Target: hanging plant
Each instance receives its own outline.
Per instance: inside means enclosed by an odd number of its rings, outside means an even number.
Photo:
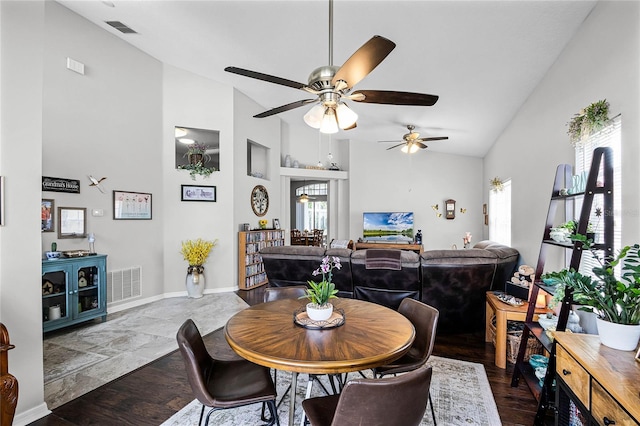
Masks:
[[[608,114],[609,112],[609,104],[605,99],[593,103],[580,111],[567,125],[569,126],[567,133],[570,137],[571,142],[574,147],[579,146],[587,138],[592,134],[602,129],[609,120]]]
[[[499,177],[494,177],[490,182],[490,186],[493,191],[495,192],[502,191],[503,189],[503,183]]]
[[[203,163],[210,159],[210,155],[206,154],[207,146],[203,144],[199,144],[197,141],[188,146],[188,149],[184,156],[189,159],[189,163],[185,165],[178,165],[178,169],[183,170],[189,170],[192,180],[195,180],[197,175],[200,175],[207,178],[212,172],[217,170],[213,167],[205,167]]]

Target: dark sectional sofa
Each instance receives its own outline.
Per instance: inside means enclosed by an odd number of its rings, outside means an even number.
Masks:
[[[476,331],[484,327],[485,292],[489,290],[503,289],[505,283],[515,270],[518,263],[519,253],[515,249],[489,241],[481,241],[471,249],[457,250],[429,250],[419,255],[415,252],[400,250],[399,268],[375,268],[367,258],[367,250],[327,249],[317,247],[295,246],[268,247],[260,251],[270,285],[275,287],[305,284],[310,280],[320,281],[311,274],[319,265],[324,256],[338,256],[343,267],[339,270],[334,270],[333,281],[339,291],[338,296],[366,300],[396,309],[404,297],[410,297],[431,305],[440,311],[438,332],[455,333]]]

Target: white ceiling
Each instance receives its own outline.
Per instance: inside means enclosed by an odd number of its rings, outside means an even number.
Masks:
[[[392,106],[347,102],[359,116],[357,129],[339,133],[336,138],[376,142],[380,140],[401,140],[408,124],[414,124],[423,137],[448,135],[450,140],[429,142],[429,150],[483,157],[553,63],[596,3],[592,1],[361,1],[334,0],[334,65],[340,65],[373,35],[381,35],[395,42],[397,47],[376,69],[357,85],[355,89],[396,90],[440,95],[439,101],[432,107]],[[145,0],[80,1],[56,0],[61,4],[161,61],[234,86],[267,109],[312,97],[306,92],[224,72],[224,68],[231,65],[305,83],[312,70],[329,63],[329,0],[315,1],[231,1]],[[306,126],[302,118],[309,105],[277,115],[291,126]],[[103,22],[116,19],[136,30],[139,34],[121,34]]]

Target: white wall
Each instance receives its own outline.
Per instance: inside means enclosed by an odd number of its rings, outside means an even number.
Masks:
[[[623,244],[636,243],[640,234],[640,202],[637,191],[640,174],[638,165],[640,158],[638,118],[639,112],[640,2],[599,2],[543,80],[525,103],[485,158],[484,167],[483,188],[486,201],[489,180],[495,176],[512,178],[512,245],[522,253],[524,263],[536,265],[537,257],[556,167],[560,163],[574,164],[574,152],[566,132],[566,123],[582,108],[605,97],[610,103],[610,117],[622,113],[622,152],[615,155],[622,155],[623,191],[622,198],[623,206],[614,206],[622,211]],[[564,266],[559,263],[562,256],[559,250],[557,256],[549,260],[547,271]]]
[[[229,87],[165,64],[163,84],[163,131],[162,160],[164,202],[162,208],[164,216],[163,237],[163,280],[165,293],[184,292],[185,275],[188,264],[180,254],[181,242],[190,239],[218,240],[217,246],[213,248],[205,267],[206,286],[205,291],[231,291],[235,288],[234,270],[234,260],[236,228],[232,226],[234,219],[234,163],[233,89]],[[194,182],[187,171],[175,169],[175,126],[180,126],[220,131],[220,170],[205,178],[198,176]],[[181,184],[216,186],[216,202],[180,202]]]
[[[42,174],[48,176],[78,179],[81,183],[81,194],[42,192],[43,198],[55,199],[55,207],[87,207],[87,232],[95,234],[97,251],[108,255],[107,265],[110,271],[141,265],[143,274],[142,298],[163,293],[163,270],[157,266],[163,262],[162,224],[164,220],[162,169],[162,64],[154,59],[55,2],[46,2],[46,29],[44,61]],[[113,220],[113,190],[152,193],[152,220]],[[57,232],[42,234],[43,251],[49,250],[51,241],[57,241],[58,250],[88,249],[87,239],[57,239]],[[84,76],[66,69],[66,57],[85,63]],[[88,174],[97,178],[108,177],[102,183],[105,193],[89,185]],[[90,213],[94,209],[103,209],[104,217],[94,217]]]
[[[19,395],[17,411],[26,419],[28,411],[33,421],[48,411],[44,404],[43,383],[41,302],[41,290],[39,284],[41,277],[41,249],[38,212],[40,201],[42,142],[43,45],[45,8],[43,2],[0,2],[0,91],[2,95],[0,109],[0,175],[5,177],[4,199],[5,223],[0,229],[0,320],[8,329],[11,341],[16,347],[8,352],[9,372],[15,376],[19,383]]]
[[[468,231],[473,235],[472,242],[480,241],[484,220],[482,212],[482,159],[438,153],[426,149],[411,155],[403,154],[399,148],[388,152],[384,146],[363,142],[351,141],[349,173],[350,195],[350,237],[355,240],[362,236],[362,213],[366,211],[414,211],[415,230],[422,229],[424,249],[437,249],[450,248],[453,244],[462,249],[464,233]],[[447,198],[456,200],[456,219],[446,221],[444,213],[444,202]],[[439,219],[431,206],[437,204],[442,215]],[[466,209],[466,213],[460,213],[461,208]]]

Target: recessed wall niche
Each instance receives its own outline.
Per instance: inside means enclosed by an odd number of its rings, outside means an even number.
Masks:
[[[211,168],[215,170],[220,170],[220,144],[219,131],[203,129],[191,128],[183,126],[175,126],[175,167],[189,165],[189,147],[195,144],[205,147],[204,155],[202,159],[204,167]]]
[[[270,148],[264,146],[248,139],[247,142],[247,175],[268,180],[269,178],[269,158]]]

